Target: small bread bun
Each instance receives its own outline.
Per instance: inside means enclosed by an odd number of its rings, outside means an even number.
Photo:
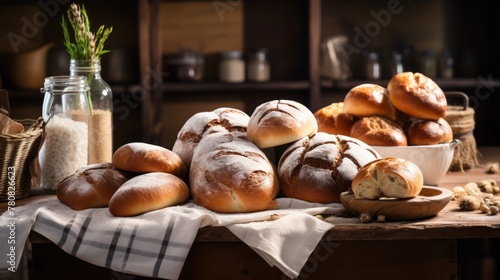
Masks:
[[[241,132],[220,132],[206,135],[200,142],[194,153],[190,173],[190,186],[193,199],[195,203],[215,212],[228,213],[253,212],[278,208],[274,199],[279,191],[279,181],[274,169],[265,154]]]
[[[445,116],[447,109],[447,101],[443,91],[433,80],[420,73],[404,72],[396,75],[390,80],[388,84],[389,98],[393,105],[398,109],[412,117],[426,119],[437,120]]]
[[[406,136],[402,128],[395,123],[383,117],[374,116],[370,117],[364,117],[357,121],[351,128],[351,136],[364,142],[369,145],[376,146],[407,146],[407,141]]]
[[[389,100],[389,95],[387,89],[381,86],[374,84],[361,84],[351,89],[344,98],[344,109],[346,113],[359,117],[382,116],[394,121],[396,118],[396,110]]]
[[[256,144],[260,149],[274,147],[290,143],[302,138],[302,137],[316,133],[319,128],[313,113],[306,107],[302,104],[298,102],[290,100],[273,100],[262,104],[257,107],[252,114],[249,121],[247,131],[248,138]]]
[[[160,172],[151,172],[134,177],[122,185],[115,193],[112,197],[109,203],[109,212],[114,216],[133,216],[156,210],[175,205],[178,205],[186,201],[189,197],[189,190],[185,182],[176,176],[168,173]]]
[[[422,189],[423,185],[423,176],[421,171],[416,164],[410,161],[399,158],[385,158],[372,161],[359,170],[358,174],[353,178],[351,189],[357,199],[378,199],[382,197],[393,198],[409,198],[416,197]]]
[[[316,111],[314,114],[318,125],[318,132],[324,132],[332,134],[337,134],[349,136],[351,127],[358,120],[355,116],[347,114],[344,109],[344,102],[336,102],[338,103],[333,103]]]
[[[196,113],[188,119],[179,131],[175,142],[172,148],[173,152],[179,155],[185,164],[188,171],[190,167],[193,154],[196,147],[205,134],[217,132],[229,132],[236,131],[245,132],[250,118],[246,113],[238,109],[225,107],[221,107],[211,111]]]
[[[104,163],[100,164],[95,164],[80,168],[73,174],[62,180],[57,187],[56,191],[56,195],[59,200],[75,210],[81,210],[91,208],[96,208],[107,207],[112,196],[120,186],[129,179],[129,175],[114,168],[111,163]]]
[[[290,145],[281,158],[278,167],[278,171],[282,192],[286,197],[295,198],[311,202],[324,203],[336,203],[340,202],[340,194],[350,189],[352,180],[362,166],[380,157],[378,153],[366,144],[356,139],[347,136],[330,134],[322,132],[319,132],[311,136],[306,136]]]
[[[451,127],[447,121],[443,118],[438,119],[437,121],[429,120],[417,119],[413,118],[406,122],[403,128],[406,134],[408,142],[408,145],[433,145],[443,143],[450,143],[453,139],[453,132]]]
[[[185,177],[187,173],[185,165],[181,158],[175,153],[163,147],[155,145],[139,142],[134,142],[123,145],[116,150],[113,155],[112,161],[115,167],[127,171],[139,173],[158,172],[164,172],[173,174],[181,178]]]

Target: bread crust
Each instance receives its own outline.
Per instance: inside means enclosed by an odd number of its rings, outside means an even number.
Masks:
[[[351,136],[364,142],[369,145],[378,146],[407,146],[407,141],[406,136],[402,128],[392,121],[383,117],[375,116],[361,118],[351,127]]]
[[[416,119],[414,118],[407,121],[403,127],[404,130],[407,136],[409,146],[410,145],[432,145],[451,142],[453,139],[453,132],[451,127],[447,121],[443,118],[438,119],[437,121],[430,120]]]
[[[381,157],[378,153],[366,144],[356,139],[347,136],[330,134],[322,132],[319,132],[311,136],[306,136],[292,144],[284,153],[279,162],[278,169],[282,192],[287,197],[295,198],[311,202],[326,203],[336,203],[340,202],[340,194],[350,188],[352,180],[360,168],[367,163]]]
[[[384,87],[374,84],[363,84],[356,86],[349,91],[344,98],[344,109],[346,113],[359,117],[378,116],[383,116],[393,121],[396,120],[396,110],[389,98],[388,90]]]
[[[282,145],[293,142],[303,137],[317,132],[318,126],[313,113],[301,103],[291,100],[272,100],[259,105],[254,111],[250,117],[247,129],[248,138],[260,148],[268,148]]]
[[[416,197],[420,192],[423,186],[423,176],[421,170],[413,162],[399,158],[393,158],[389,157],[372,161],[361,168],[352,181],[351,189],[357,199],[378,199],[382,197],[395,198],[409,198]]]
[[[352,125],[357,121],[357,117],[346,113],[344,109],[344,102],[337,102],[321,108],[314,113],[318,126],[318,132],[324,132],[332,134],[337,134],[349,136]]]
[[[387,86],[390,100],[395,107],[405,113],[412,117],[426,119],[437,120],[445,116],[447,109],[447,101],[443,91],[434,81],[421,73],[403,72],[392,77]]]

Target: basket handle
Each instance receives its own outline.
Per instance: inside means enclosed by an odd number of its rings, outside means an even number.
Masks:
[[[463,108],[464,111],[468,109],[469,103],[469,99],[468,95],[462,92],[458,91],[447,91],[449,92],[444,92],[445,95],[448,100],[454,97],[463,99],[462,100]]]

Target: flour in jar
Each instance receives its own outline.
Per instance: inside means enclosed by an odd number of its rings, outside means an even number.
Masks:
[[[66,177],[74,173],[79,168],[87,165],[88,161],[88,127],[86,123],[66,118],[62,118],[54,115],[46,125],[46,135],[44,143],[39,153],[39,157],[41,172],[41,188],[50,191],[55,191],[59,183]]]

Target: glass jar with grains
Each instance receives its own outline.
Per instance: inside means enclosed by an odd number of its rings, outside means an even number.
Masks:
[[[224,82],[244,82],[245,78],[245,63],[242,56],[242,52],[237,50],[232,51],[227,51],[222,53],[221,61],[219,66],[219,70],[220,80]]]
[[[248,80],[251,81],[260,82],[269,81],[270,77],[270,65],[268,59],[268,50],[264,48],[261,48],[249,54],[248,69],[247,73],[248,75]]]
[[[55,191],[59,183],[66,177],[72,174],[79,168],[88,165],[88,135],[89,107],[86,94],[89,89],[86,77],[80,76],[55,76],[45,78],[44,85],[41,92],[45,94],[42,108],[42,116],[46,124],[46,134],[45,139],[39,154],[39,159],[41,171],[41,179],[40,186],[43,190],[50,191]]]

